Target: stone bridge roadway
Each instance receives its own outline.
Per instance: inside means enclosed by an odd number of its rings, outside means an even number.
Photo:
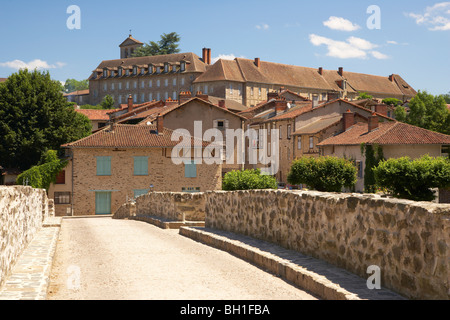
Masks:
[[[108,217],[100,218],[77,218],[63,219],[52,269],[47,300],[120,300],[124,299],[199,300],[311,300],[316,298],[279,278],[224,251],[218,250],[178,234],[178,230],[162,229],[147,223],[130,220],[115,220]]]

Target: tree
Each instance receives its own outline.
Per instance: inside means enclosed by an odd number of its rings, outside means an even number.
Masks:
[[[303,157],[296,160],[292,163],[287,179],[289,183],[294,185],[305,184],[315,190],[326,192],[341,192],[343,187],[353,188],[357,181],[357,170],[355,166],[351,161],[341,158],[328,156],[319,158],[307,157]]]
[[[410,111],[406,118],[405,122],[426,129],[446,134],[450,134],[450,129],[447,125],[447,119],[449,116],[449,112],[443,95],[435,96],[429,94],[425,91],[419,91],[417,95],[413,98],[411,100],[409,104]]]
[[[250,170],[236,171],[236,170],[226,173],[223,179],[222,185],[222,189],[226,191],[239,190],[267,189],[277,189],[277,181],[273,176],[261,174],[261,170],[258,169],[254,170]]]
[[[48,72],[41,72],[37,70],[29,71],[25,69],[11,75],[8,80],[0,84],[0,164],[5,167],[11,167],[26,170],[38,162],[48,149],[59,150],[61,145],[82,138],[91,134],[92,127],[88,118],[77,112],[61,93],[59,81],[52,80]]]
[[[377,185],[388,190],[394,197],[418,201],[431,201],[435,199],[431,188],[445,188],[450,186],[450,160],[443,157],[434,158],[426,155],[418,159],[412,160],[408,157],[404,157],[396,159],[392,158],[381,162],[378,166],[373,169]]]
[[[450,92],[446,93],[448,94],[443,95],[444,98],[447,104],[450,104]]]
[[[357,100],[372,99],[373,99],[373,96],[370,95],[365,92],[359,92],[359,94],[357,98]]]
[[[115,101],[114,100],[110,95],[106,95],[103,99],[100,105],[103,109],[111,109],[114,105]]]
[[[387,98],[382,100],[382,103],[388,105],[395,107],[396,107],[402,104],[402,101],[398,99],[394,98]]]
[[[133,52],[132,57],[152,56],[179,53],[180,51],[178,42],[180,41],[180,36],[175,32],[171,32],[173,33],[165,34],[165,33],[160,36],[162,38],[157,42],[151,41],[147,44],[145,44],[137,49]]]
[[[405,107],[398,105],[394,110],[395,119],[398,121],[402,122],[406,122],[407,114]]]
[[[67,93],[73,92],[76,91],[85,90],[89,89],[89,81],[87,80],[83,80],[79,81],[74,79],[68,79],[65,81],[64,88],[64,92]]]
[[[382,147],[378,145],[373,145],[361,144],[361,153],[364,153],[365,157],[364,176],[364,191],[368,193],[375,193],[377,188],[376,182],[373,170],[384,158]]]

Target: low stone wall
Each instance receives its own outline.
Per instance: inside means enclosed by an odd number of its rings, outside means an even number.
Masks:
[[[370,195],[325,193],[301,191],[261,190],[227,192],[219,191],[206,193],[206,227],[238,233],[278,244],[288,249],[296,250],[304,254],[321,259],[350,271],[364,278],[368,278],[367,268],[373,264],[381,268],[381,285],[411,299],[450,299],[450,205],[382,198]]]
[[[136,200],[136,215],[153,216],[161,217],[173,221],[205,221],[205,204],[206,202],[205,193],[183,193],[161,192],[151,192],[147,194],[139,196]]]
[[[34,189],[30,187],[20,186],[9,186],[11,187],[0,186],[0,287],[4,282],[6,277],[22,252],[42,227],[44,219],[52,213],[52,204],[49,205],[47,195],[45,189]]]

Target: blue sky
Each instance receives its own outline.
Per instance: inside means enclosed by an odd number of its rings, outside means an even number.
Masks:
[[[261,60],[316,68],[335,69],[342,67],[348,71],[387,76],[393,73],[399,74],[417,90],[426,90],[434,95],[450,92],[450,1],[408,1],[400,0],[342,1],[320,0],[313,1],[283,0],[274,1],[258,0],[229,0],[225,1],[203,0],[179,1],[175,0],[153,1],[131,0],[126,1],[44,0],[36,1],[0,0],[0,36],[2,40],[0,51],[0,77],[6,77],[24,66],[48,69],[53,79],[64,81],[68,78],[86,79],[102,60],[119,58],[119,44],[128,36],[130,28],[134,37],[142,42],[157,41],[162,33],[176,32],[181,35],[180,49],[184,52],[193,52],[200,56],[203,47],[212,48],[212,58],[225,57],[261,58]],[[70,30],[66,24],[71,14],[66,11],[71,4],[80,7],[81,28]],[[368,29],[367,22],[374,12],[366,13],[370,5],[376,5],[380,10],[380,29]]]

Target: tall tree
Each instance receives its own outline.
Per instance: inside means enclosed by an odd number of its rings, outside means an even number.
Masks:
[[[168,54],[179,53],[180,51],[179,46],[180,36],[175,32],[171,32],[173,33],[165,34],[165,33],[160,36],[162,38],[157,42],[151,41],[147,44],[145,44],[141,47],[137,48],[132,55],[134,57],[151,56]]]
[[[59,82],[51,79],[48,72],[41,72],[37,70],[29,71],[25,69],[11,75],[6,82],[0,83],[0,164],[5,167],[13,167],[25,170],[38,163],[42,156],[48,150],[60,150],[60,145],[88,136],[91,132],[91,125],[89,119],[76,111],[70,103],[62,95]]]
[[[411,100],[409,104],[410,111],[406,118],[407,123],[430,130],[447,134],[450,134],[450,129],[447,125],[447,119],[449,116],[449,112],[443,95],[434,96],[424,91],[419,90],[418,94],[413,98]]]

